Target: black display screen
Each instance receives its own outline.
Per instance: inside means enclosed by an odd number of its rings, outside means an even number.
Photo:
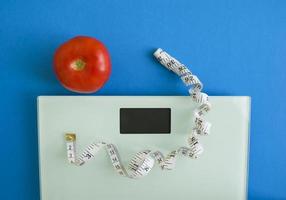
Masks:
[[[120,133],[123,134],[135,134],[139,133],[154,134],[158,133],[159,134],[169,134],[171,131],[171,109],[169,108],[120,108]]]

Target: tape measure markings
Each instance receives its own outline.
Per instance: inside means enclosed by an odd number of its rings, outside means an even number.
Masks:
[[[76,150],[76,135],[73,133],[69,133],[65,134],[66,145],[67,149],[67,158],[70,163],[79,166],[83,165],[95,157],[96,154],[103,148],[107,151],[114,169],[119,175],[130,178],[135,179],[146,176],[152,169],[156,162],[162,170],[171,170],[175,167],[176,161],[176,157],[179,155],[186,156],[192,158],[198,158],[203,152],[203,147],[196,136],[201,135],[208,135],[212,124],[208,122],[202,117],[210,111],[211,107],[207,93],[202,93],[203,85],[196,75],[193,75],[191,71],[183,64],[161,49],[157,49],[154,53],[154,55],[159,62],[168,69],[178,75],[186,86],[190,87],[188,91],[193,101],[200,105],[194,111],[194,126],[190,135],[189,135],[187,140],[189,147],[182,146],[166,155],[166,158],[161,151],[156,151],[146,150],[138,152],[131,160],[128,166],[128,171],[124,166],[120,158],[120,155],[115,145],[102,142],[93,143],[88,146],[79,157],[77,157]]]

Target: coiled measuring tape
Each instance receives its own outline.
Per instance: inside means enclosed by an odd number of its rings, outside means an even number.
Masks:
[[[131,160],[127,168],[123,165],[118,151],[115,145],[113,144],[102,142],[96,142],[89,145],[78,158],[76,152],[76,135],[72,133],[65,134],[65,137],[67,149],[67,155],[68,161],[72,164],[79,166],[83,165],[95,157],[98,152],[103,148],[107,151],[114,169],[122,176],[135,179],[145,176],[150,172],[156,162],[160,166],[162,170],[170,170],[175,167],[176,157],[179,155],[192,158],[198,158],[203,151],[203,148],[198,139],[198,135],[208,135],[210,130],[211,124],[204,119],[203,116],[210,111],[211,105],[209,102],[207,94],[201,92],[203,86],[197,76],[193,75],[189,69],[167,53],[161,49],[157,49],[153,54],[161,64],[178,75],[189,89],[189,93],[193,101],[199,105],[194,112],[194,126],[187,139],[189,146],[182,146],[175,150],[164,156],[162,152],[158,151],[145,150],[137,153],[135,155]]]

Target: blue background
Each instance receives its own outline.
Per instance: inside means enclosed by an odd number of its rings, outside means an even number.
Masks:
[[[251,145],[249,171],[249,199],[286,199],[286,131],[285,127],[286,97],[285,91],[286,65],[286,1],[240,1],[220,0],[216,1],[164,0],[123,0],[119,1],[101,0],[72,0],[40,1],[0,0],[0,38],[1,124],[0,128],[1,132],[0,199],[21,199],[28,200],[39,199],[39,192],[36,99],[37,95],[76,95],[62,87],[55,78],[52,69],[53,54],[58,45],[75,35],[87,35],[95,37],[105,43],[111,53],[113,69],[109,82],[95,95],[187,95],[187,92],[178,78],[159,65],[152,56],[154,49],[160,46],[187,65],[191,66],[191,70],[200,77],[205,86],[205,91],[212,95],[248,95],[252,97]]]

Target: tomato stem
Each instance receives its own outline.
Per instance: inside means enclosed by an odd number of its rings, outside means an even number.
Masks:
[[[71,63],[71,68],[72,68],[77,71],[79,71],[83,70],[86,64],[82,59],[77,59]]]

